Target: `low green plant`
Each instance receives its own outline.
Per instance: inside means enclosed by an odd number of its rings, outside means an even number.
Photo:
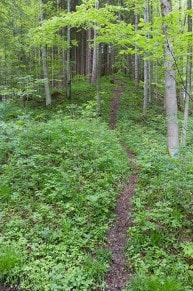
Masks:
[[[130,291],[175,291],[181,291],[185,290],[183,285],[175,278],[171,277],[160,278],[159,276],[153,275],[149,276],[144,274],[140,274],[135,277],[131,279],[131,281],[129,285],[125,290]]]
[[[1,280],[5,275],[8,275],[20,260],[21,259],[19,253],[11,246],[0,245],[0,276]]]
[[[117,139],[104,123],[94,117],[90,118],[90,108],[88,108],[89,118],[78,117],[79,113],[72,117],[64,116],[60,113],[53,113],[51,120],[47,115],[46,120],[42,118],[28,118],[19,123],[10,121],[2,126],[4,134],[2,138],[3,146],[7,143],[7,154],[2,158],[0,178],[2,182],[0,190],[0,209],[1,219],[0,230],[3,241],[8,244],[14,243],[22,257],[22,264],[16,264],[11,275],[7,272],[3,278],[4,283],[12,283],[19,282],[19,287],[23,290],[72,290],[72,288],[79,290],[89,290],[93,288],[102,286],[104,275],[107,270],[110,257],[104,249],[105,239],[109,223],[113,217],[112,213],[119,190],[119,183],[127,174],[129,168],[126,156]]]
[[[132,290],[178,290],[178,285],[183,287],[181,290],[192,290],[193,286],[192,260],[191,255],[192,247],[190,243],[192,239],[192,171],[192,145],[190,142],[186,148],[181,150],[181,157],[178,159],[171,159],[168,155],[166,149],[165,124],[165,117],[161,108],[155,104],[149,109],[147,119],[141,117],[142,99],[133,92],[132,84],[129,89],[125,91],[120,101],[120,110],[118,116],[118,130],[119,138],[132,150],[136,153],[136,163],[139,168],[139,179],[135,195],[133,199],[133,224],[128,231],[128,244],[127,248],[128,262],[131,270],[135,273],[143,273],[142,277],[138,276],[133,280]],[[173,278],[177,278],[177,285],[168,283],[159,288],[157,285],[167,281],[168,273]],[[190,127],[192,129],[192,122],[190,117]],[[187,139],[192,140],[191,133]],[[152,285],[148,285],[148,279]]]

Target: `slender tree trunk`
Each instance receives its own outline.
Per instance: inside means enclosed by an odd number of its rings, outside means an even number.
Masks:
[[[97,94],[97,112],[99,116],[101,113],[101,101],[100,88],[101,82],[100,75],[101,77],[100,54],[100,45],[96,43],[97,36],[97,32],[95,29],[94,34],[94,39],[95,45],[94,43],[93,64],[93,68],[95,71],[93,77],[94,75],[93,82],[94,80],[96,84]],[[95,0],[95,8],[98,9],[99,9],[99,1],[97,0]]]
[[[59,11],[61,2],[60,0],[56,0],[57,7],[57,11]]]
[[[111,53],[111,47],[109,43],[107,46],[107,51],[106,66],[106,73],[107,75],[111,74],[111,57],[110,59]]]
[[[62,76],[66,76],[66,52],[64,48],[62,48]],[[63,77],[63,83],[62,81],[63,86],[66,86],[66,79],[67,78]]]
[[[120,0],[118,0],[118,6],[119,10],[118,13],[118,17],[119,23],[121,20],[121,15],[120,10],[122,3],[122,1]]]
[[[149,91],[149,102],[151,105],[152,101],[152,88],[153,72],[153,63],[150,59],[148,62],[148,75]]]
[[[85,30],[82,29],[81,32],[81,46],[80,51],[81,49],[80,54],[80,62],[81,60],[80,65],[81,63],[80,73],[81,75],[85,75],[85,61],[86,57],[85,52],[86,52],[85,43],[86,43]]]
[[[94,32],[94,43],[93,54],[92,65],[92,69],[91,82],[92,84],[96,84],[97,78],[97,42],[96,44],[97,33],[95,29]]]
[[[159,91],[158,86],[158,62],[156,59],[155,68],[155,78],[154,76],[155,80],[155,91],[156,99],[158,99],[158,89]]]
[[[98,68],[97,68],[99,64],[99,48],[96,40],[97,38],[97,31],[95,28],[94,33],[94,43],[93,56],[92,71],[91,82],[92,84],[96,84],[97,80],[97,72]],[[95,8],[98,9],[99,9],[99,1],[97,0],[95,0]]]
[[[71,58],[70,54],[71,50],[71,29],[69,25],[67,28],[67,62],[66,73],[67,77],[66,92],[66,97],[69,99],[71,99]],[[67,10],[68,14],[70,12],[70,8],[71,0],[68,0],[67,3]]]
[[[143,116],[147,116],[148,100],[148,61],[146,60],[144,60],[144,92],[143,107]]]
[[[87,78],[90,82],[91,74],[91,67],[92,55],[91,42],[92,34],[92,30],[89,28],[87,31],[87,51],[86,66],[86,72]]]
[[[186,84],[185,101],[184,116],[182,132],[182,138],[181,142],[182,146],[184,146],[186,145],[186,141],[188,125],[189,107],[191,91],[191,85],[192,59],[192,46],[191,41],[189,41],[188,48],[187,62],[186,79]],[[190,15],[188,15],[188,32],[192,32],[192,16]],[[187,0],[187,10],[193,9],[192,8],[192,0]]]
[[[149,83],[149,61],[145,58],[147,58],[147,54],[145,54],[144,57],[144,94],[143,111],[143,115],[145,116],[147,115],[148,101]],[[144,22],[147,23],[149,22],[149,0],[145,0],[144,11]],[[148,38],[148,34],[146,37]]]
[[[178,95],[178,104],[180,109],[184,108],[183,107],[184,91],[183,84],[181,79],[178,86],[178,91],[177,89]],[[183,34],[184,26],[182,14],[182,0],[179,0],[179,4],[178,2],[179,8],[179,33],[182,34]],[[184,72],[184,57],[182,56],[181,55],[178,59],[180,65],[178,69],[179,70],[180,78],[180,79],[183,78]]]
[[[153,72],[153,64],[152,60],[148,60],[148,74],[149,90],[149,102],[151,105],[152,101],[152,88]],[[148,21],[151,22],[152,22],[152,6],[151,1],[149,2],[148,0]],[[148,39],[152,38],[151,37],[151,35],[148,35]]]
[[[54,51],[54,47],[52,45],[51,52],[51,87],[52,89],[55,87],[54,72],[55,74],[54,69],[55,55]]]
[[[166,106],[167,128],[167,139],[168,151],[171,157],[175,157],[179,155],[179,141],[178,124],[177,109],[176,86],[176,79],[174,67],[174,61],[173,57],[174,55],[172,43],[168,35],[168,26],[165,24],[163,24],[163,31],[165,38],[165,60],[164,64],[165,70],[165,94]],[[161,4],[162,16],[164,18],[172,11],[171,0],[161,0]]]
[[[46,106],[51,104],[51,98],[49,82],[48,70],[47,59],[47,50],[45,46],[44,45],[41,49],[42,57],[43,71],[44,79],[44,83],[46,99]],[[43,5],[42,0],[39,0],[40,12],[40,18],[42,22],[43,20],[43,18],[42,3]]]
[[[94,33],[94,41],[93,58],[92,71],[91,82],[92,84],[96,84],[97,94],[97,110],[99,116],[101,112],[101,104],[100,87],[100,77],[101,73],[100,62],[100,47],[96,40],[97,38],[97,31],[95,28]],[[99,1],[97,0],[95,0],[95,8],[98,9],[99,9]]]
[[[41,52],[42,50],[42,55],[43,71],[44,79],[44,83],[46,98],[46,105],[50,105],[51,103],[51,98],[49,82],[48,72],[47,59],[47,52],[46,47],[42,47]]]
[[[100,92],[101,86],[101,64],[100,49],[100,45],[97,45],[97,85],[96,83],[97,87],[97,112],[100,117],[101,114],[101,96]]]
[[[136,52],[135,55],[135,88],[138,89],[139,87],[139,57],[137,53]],[[138,29],[138,20],[139,16],[136,12],[135,15],[135,29],[136,33]],[[135,44],[135,51],[137,52],[138,48]]]

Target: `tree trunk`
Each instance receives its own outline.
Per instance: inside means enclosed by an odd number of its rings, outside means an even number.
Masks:
[[[44,45],[41,49],[42,57],[43,71],[44,79],[44,83],[46,99],[46,106],[51,104],[51,98],[49,82],[48,72],[47,57],[47,50],[45,46]],[[42,4],[42,0],[39,0],[40,12],[40,17],[41,21],[43,21],[43,17]]]
[[[145,117],[147,114],[148,101],[149,83],[149,61],[145,58],[147,58],[147,53],[145,53],[144,58],[144,91],[143,114]],[[149,22],[149,0],[145,0],[144,11],[144,22],[147,23]],[[145,37],[148,38],[148,35]]]
[[[97,46],[96,42],[97,34],[96,30],[94,30],[94,43],[93,54],[92,65],[92,69],[91,82],[92,84],[96,84],[97,78]]]
[[[97,38],[97,31],[95,28],[94,33],[94,44],[93,57],[93,61],[92,74],[91,83],[96,84],[97,94],[97,112],[99,116],[101,113],[101,104],[100,87],[100,67],[100,47],[96,40]],[[98,9],[99,9],[99,1],[97,0],[95,0],[95,8]]]
[[[48,73],[47,58],[47,52],[46,47],[42,47],[41,52],[42,50],[42,59],[43,67],[44,83],[46,99],[46,106],[51,104],[51,97],[49,83]]]
[[[168,26],[165,24],[163,24],[163,31],[165,38],[165,60],[164,64],[165,70],[165,96],[166,106],[167,128],[167,141],[168,151],[171,157],[177,157],[179,154],[179,141],[178,124],[177,109],[176,86],[176,82],[175,71],[173,67],[174,65],[174,57],[173,59],[174,54],[173,50],[172,43],[168,35]],[[171,0],[161,0],[161,4],[162,16],[163,18],[167,16],[172,10],[171,4]]]
[[[100,92],[101,86],[101,65],[100,50],[100,45],[97,45],[97,112],[99,117],[101,114],[101,96]]]
[[[184,94],[184,87],[182,79],[184,74],[184,56],[180,56],[178,59],[178,62],[180,65],[178,69],[179,73],[180,81],[178,85],[178,89],[177,91],[178,95],[177,98],[179,107],[182,111],[183,106]],[[180,0],[178,1],[179,11],[179,33],[182,34],[183,34],[184,28],[184,23],[182,13],[182,0]]]
[[[86,66],[86,72],[87,78],[90,82],[91,74],[91,68],[92,54],[91,43],[92,35],[92,31],[90,27],[87,31],[87,51]]]
[[[135,64],[135,88],[138,89],[139,89],[139,57],[137,53],[135,53],[135,62],[134,60]],[[135,29],[136,33],[138,29],[138,20],[139,16],[136,12],[135,15]],[[138,48],[135,44],[135,52],[136,50],[137,52]]]
[[[85,67],[86,51],[85,45],[86,41],[86,37],[85,30],[82,29],[81,32],[81,36],[80,51],[81,49],[80,61],[81,65],[80,72],[81,75],[85,75]]]
[[[143,107],[143,116],[145,116],[146,118],[147,114],[148,100],[148,61],[146,60],[144,60],[144,92]]]
[[[152,88],[153,72],[153,64],[152,60],[148,60],[148,74],[149,96],[149,102],[151,105],[152,101]],[[151,1],[149,2],[148,0],[148,21],[151,22],[152,22],[152,8]],[[148,39],[152,38],[151,37],[151,35],[148,35]]]
[[[150,59],[148,62],[148,77],[149,93],[149,102],[151,105],[152,101],[152,88],[153,72],[153,63]]]
[[[71,50],[71,29],[69,25],[67,28],[67,60],[66,73],[67,77],[66,92],[66,96],[69,100],[71,97],[71,58],[70,54]],[[70,12],[70,8],[71,0],[68,0],[67,3],[67,10],[68,14]]]
[[[189,40],[188,49],[187,61],[186,78],[186,82],[185,101],[184,116],[182,132],[182,137],[181,142],[182,146],[184,146],[186,145],[186,141],[188,125],[189,106],[190,101],[191,89],[191,81],[192,63],[192,45],[190,41]],[[188,15],[188,32],[192,32],[192,16],[190,15]],[[192,0],[187,0],[187,10],[193,9],[192,8]]]
[[[91,82],[92,84],[96,84],[97,82],[97,77],[98,71],[97,73],[98,68],[97,68],[99,64],[99,48],[96,40],[97,38],[97,31],[95,28],[94,33],[94,43],[93,56],[92,71]],[[98,9],[99,9],[99,1],[97,0],[95,0],[95,8]]]

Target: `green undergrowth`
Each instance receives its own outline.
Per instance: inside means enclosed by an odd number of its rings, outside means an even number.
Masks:
[[[139,180],[135,196],[133,200],[133,226],[129,228],[128,233],[129,238],[127,247],[128,263],[128,267],[130,271],[136,274],[131,281],[126,290],[135,291],[144,291],[163,290],[168,291],[193,290],[193,235],[192,231],[193,227],[193,204],[192,200],[193,178],[193,173],[192,138],[191,134],[193,127],[193,121],[190,116],[189,129],[190,127],[188,145],[185,149],[181,149],[181,155],[179,159],[171,159],[168,155],[166,149],[166,139],[165,118],[163,112],[156,105],[148,111],[148,117],[144,118],[141,113],[143,92],[135,92],[131,84],[122,96],[119,109],[118,124],[118,133],[120,138],[132,151],[136,153],[136,163],[139,168]]]
[[[0,281],[12,286],[18,286],[23,290],[91,290],[98,287],[102,288],[102,283],[112,254],[104,248],[106,240],[106,233],[113,216],[116,198],[122,186],[121,181],[127,176],[129,168],[128,160],[116,137],[101,120],[95,118],[95,111],[89,103],[79,111],[75,105],[69,114],[69,108],[59,110],[44,118],[34,118],[38,115],[23,112],[18,106],[17,116],[7,119],[8,114],[13,109],[9,102],[0,106],[0,111],[4,112],[5,118],[0,121],[1,142],[0,149]],[[42,112],[37,113],[43,115],[48,113]]]
[[[52,118],[56,115],[60,115],[62,117],[67,116],[71,116],[72,118],[83,117],[96,117],[97,108],[96,91],[96,85],[90,84],[86,79],[82,78],[83,79],[77,79],[72,81],[72,95],[70,101],[66,97],[65,87],[60,93],[55,89],[53,89],[52,104],[46,107],[45,104],[45,98],[43,95],[40,100],[35,97],[37,96],[32,96],[24,103],[20,97],[8,100],[4,102],[0,102],[0,119],[7,122],[12,121],[22,120],[24,119],[30,121],[40,121],[38,122],[46,121]],[[116,86],[110,83],[110,77],[103,77],[101,81],[101,88],[100,92],[101,102],[101,114],[104,120],[108,121],[110,112],[110,104],[113,97],[112,90]]]

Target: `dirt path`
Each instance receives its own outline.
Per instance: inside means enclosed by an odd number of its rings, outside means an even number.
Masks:
[[[2,285],[1,284],[0,282],[0,291],[18,291],[20,290],[16,288],[6,287]]]
[[[133,175],[128,177],[128,182],[123,192],[119,197],[117,201],[116,211],[115,209],[116,218],[115,222],[111,229],[109,230],[107,248],[111,250],[112,254],[112,261],[110,265],[109,272],[105,280],[107,286],[106,291],[114,291],[123,290],[130,277],[129,271],[127,270],[125,254],[125,249],[127,242],[127,233],[128,229],[132,224],[131,215],[132,209],[131,200],[135,192],[135,188],[138,178],[137,174],[138,170],[135,164],[135,156],[126,146],[122,144],[123,147],[130,161],[132,167],[132,171]],[[114,91],[114,99],[111,105],[112,107],[110,119],[110,128],[115,130],[116,126],[117,113],[122,90],[121,88],[116,88]]]

